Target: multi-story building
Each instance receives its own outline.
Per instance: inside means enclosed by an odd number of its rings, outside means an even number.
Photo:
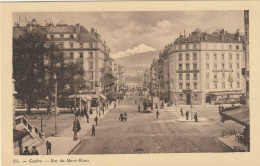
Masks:
[[[210,34],[205,32],[202,32],[197,29],[188,36],[187,37],[182,35],[174,41],[170,51],[170,99],[173,103],[182,104],[201,104],[215,102],[225,102],[230,101],[231,98],[236,98],[244,94],[243,85],[244,83],[241,74],[241,70],[245,64],[244,59],[243,44],[242,37],[238,31],[234,34],[230,34],[223,30]]]
[[[18,37],[23,34],[25,29],[30,31],[36,28],[41,30],[42,33],[46,34],[47,40],[46,44],[47,48],[50,44],[54,44],[59,46],[60,51],[63,51],[66,60],[71,61],[82,60],[83,64],[83,68],[86,74],[86,82],[90,87],[90,92],[96,94],[101,93],[104,89],[104,83],[102,79],[106,70],[112,70],[112,66],[113,61],[109,56],[110,49],[107,47],[106,42],[101,39],[101,35],[93,28],[89,31],[83,26],[79,24],[73,25],[68,25],[61,21],[55,25],[52,23],[45,23],[45,25],[39,25],[35,19],[34,19],[26,25],[21,27],[17,22],[14,27],[14,37]]]

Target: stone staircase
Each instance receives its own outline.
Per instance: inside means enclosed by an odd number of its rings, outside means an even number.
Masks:
[[[22,141],[23,143],[23,147],[28,146],[30,150],[32,147],[33,146],[38,146],[44,143],[45,139],[45,134],[40,132],[40,131],[37,127],[32,125],[24,116],[17,116],[16,119],[16,129],[19,130],[25,130],[30,133],[30,134],[24,137]],[[17,155],[19,154],[19,149],[18,145],[14,145],[14,154]]]

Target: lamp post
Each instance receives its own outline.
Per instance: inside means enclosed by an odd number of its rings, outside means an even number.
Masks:
[[[57,133],[57,124],[56,120],[57,112],[57,78],[56,74],[54,74],[55,84],[55,136]]]
[[[191,90],[190,102],[191,112],[191,120],[193,120],[192,111],[192,106],[193,94]]]
[[[46,111],[48,111],[48,101],[49,97],[47,95],[46,97]],[[41,114],[41,132],[43,132],[42,118],[42,111]]]
[[[82,110],[81,111],[82,106],[82,100],[81,102],[82,96],[82,92],[81,85],[79,90],[80,98],[80,113]]]
[[[177,112],[177,91],[175,91],[175,100],[176,110]]]

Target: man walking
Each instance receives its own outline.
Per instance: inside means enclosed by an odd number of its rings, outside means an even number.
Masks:
[[[195,122],[198,122],[198,118],[197,113],[195,113],[194,118]]]
[[[189,112],[187,110],[185,114],[186,116],[186,120],[188,120],[189,114]]]
[[[48,140],[46,143],[47,155],[51,154],[51,144]]]
[[[156,118],[158,119],[160,113],[159,113],[157,109],[156,114]]]
[[[181,116],[184,116],[182,107],[180,110]]]
[[[97,125],[98,119],[97,115],[94,120],[96,123],[96,127]]]
[[[92,125],[92,135],[90,135],[95,137],[95,127],[96,126]]]
[[[141,108],[139,104],[138,109],[138,111],[139,113]]]
[[[89,123],[89,116],[87,112],[86,111],[86,115],[87,123]]]

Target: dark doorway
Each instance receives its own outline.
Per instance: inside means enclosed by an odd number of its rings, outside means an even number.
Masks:
[[[186,101],[187,105],[190,105],[191,103],[191,95],[190,94],[186,94]]]

